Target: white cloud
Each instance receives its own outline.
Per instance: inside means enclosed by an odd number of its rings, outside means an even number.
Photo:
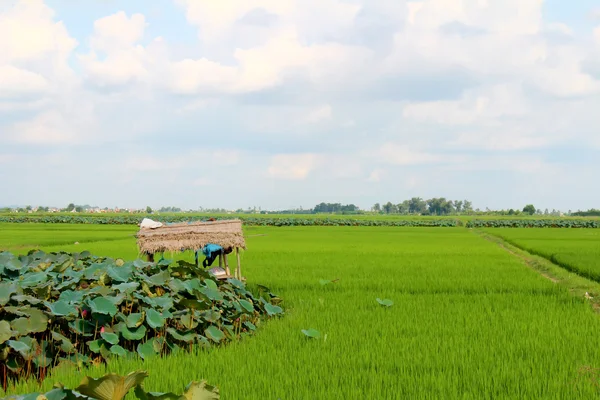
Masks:
[[[18,96],[24,94],[34,94],[44,92],[48,90],[50,86],[48,81],[42,75],[29,71],[17,68],[10,65],[0,65],[0,97],[9,97]]]
[[[310,172],[314,170],[319,161],[319,157],[314,154],[279,154],[272,157],[268,172],[269,176],[279,179],[288,180],[303,180],[307,178]]]
[[[327,104],[314,109],[309,112],[306,118],[306,122],[311,123],[317,123],[321,121],[331,119],[332,117],[332,107]]]
[[[370,174],[367,180],[373,182],[380,182],[385,174],[385,170],[381,169],[374,169]]]
[[[434,122],[447,125],[467,125],[477,122],[483,122],[507,116],[521,116],[526,115],[530,107],[522,90],[518,85],[511,85],[503,84],[473,89],[466,91],[460,100],[452,101],[437,101],[409,104],[404,107],[403,115],[408,118],[424,122]]]
[[[421,165],[458,162],[462,159],[461,157],[438,154],[416,150],[404,145],[393,143],[387,143],[381,146],[376,155],[379,160],[392,165],[401,165],[405,166],[414,165]]]

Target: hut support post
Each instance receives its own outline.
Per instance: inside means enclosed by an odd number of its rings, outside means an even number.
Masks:
[[[237,264],[235,277],[240,280],[242,279],[241,271],[240,258],[239,248],[236,247],[236,252]]]
[[[227,256],[227,254],[224,254],[224,258],[225,270],[228,277],[230,276],[230,271]]]
[[[154,254],[152,253],[147,253],[147,258],[148,262],[154,262]]]

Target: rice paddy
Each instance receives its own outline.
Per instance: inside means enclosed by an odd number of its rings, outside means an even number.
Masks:
[[[242,256],[242,270],[249,283],[266,285],[284,299],[285,317],[261,325],[256,336],[207,352],[183,353],[156,361],[115,361],[107,370],[125,374],[143,368],[151,374],[145,385],[148,390],[161,391],[179,390],[192,380],[205,380],[219,387],[222,399],[431,399],[586,399],[598,397],[600,390],[580,375],[579,370],[585,366],[600,367],[600,318],[585,301],[547,279],[498,246],[463,228],[305,227],[278,228],[246,228],[248,249]],[[84,251],[129,259],[139,256],[133,236],[137,227],[55,225],[51,226],[0,224],[0,249],[23,253],[34,245],[46,251]],[[98,377],[107,371],[102,367],[75,373],[71,370],[57,370],[41,384],[21,381],[10,393],[27,393],[37,390],[48,390],[56,380],[74,388],[85,374]],[[542,231],[530,229],[521,240],[541,249],[559,246],[564,242],[536,236]],[[300,331],[312,328],[322,333],[319,339],[308,339]],[[393,300],[393,307],[382,307],[375,298]],[[507,236],[519,234],[516,230],[492,230]],[[583,247],[573,244],[565,247],[577,255]],[[571,230],[544,230],[555,236]],[[340,280],[323,286],[321,280]],[[193,259],[191,253],[175,257]]]
[[[516,228],[500,228],[487,230],[487,232],[500,237],[512,244],[533,254],[539,255],[569,270],[587,278],[600,282],[600,232],[595,229],[538,229]]]

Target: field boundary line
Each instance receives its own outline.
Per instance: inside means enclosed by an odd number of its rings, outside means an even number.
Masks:
[[[570,271],[546,258],[538,255],[533,254],[493,234],[479,230],[473,230],[473,232],[488,241],[496,244],[501,248],[513,256],[517,258],[525,265],[534,270],[547,279],[558,285],[567,289],[572,295],[586,299],[597,313],[600,313],[600,283],[589,279]]]

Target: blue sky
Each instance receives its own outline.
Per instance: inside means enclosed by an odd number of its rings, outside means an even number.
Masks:
[[[6,189],[0,205],[64,205],[71,203],[126,207],[260,207],[274,209],[312,207],[321,201],[353,203],[367,209],[376,202],[398,202],[414,196],[470,199],[476,208],[521,208],[529,202],[540,208],[571,210],[599,207],[600,189],[596,182],[600,167],[600,7],[596,1],[530,0],[420,0],[166,0],[146,1],[88,0],[5,1],[0,7],[0,181]]]

